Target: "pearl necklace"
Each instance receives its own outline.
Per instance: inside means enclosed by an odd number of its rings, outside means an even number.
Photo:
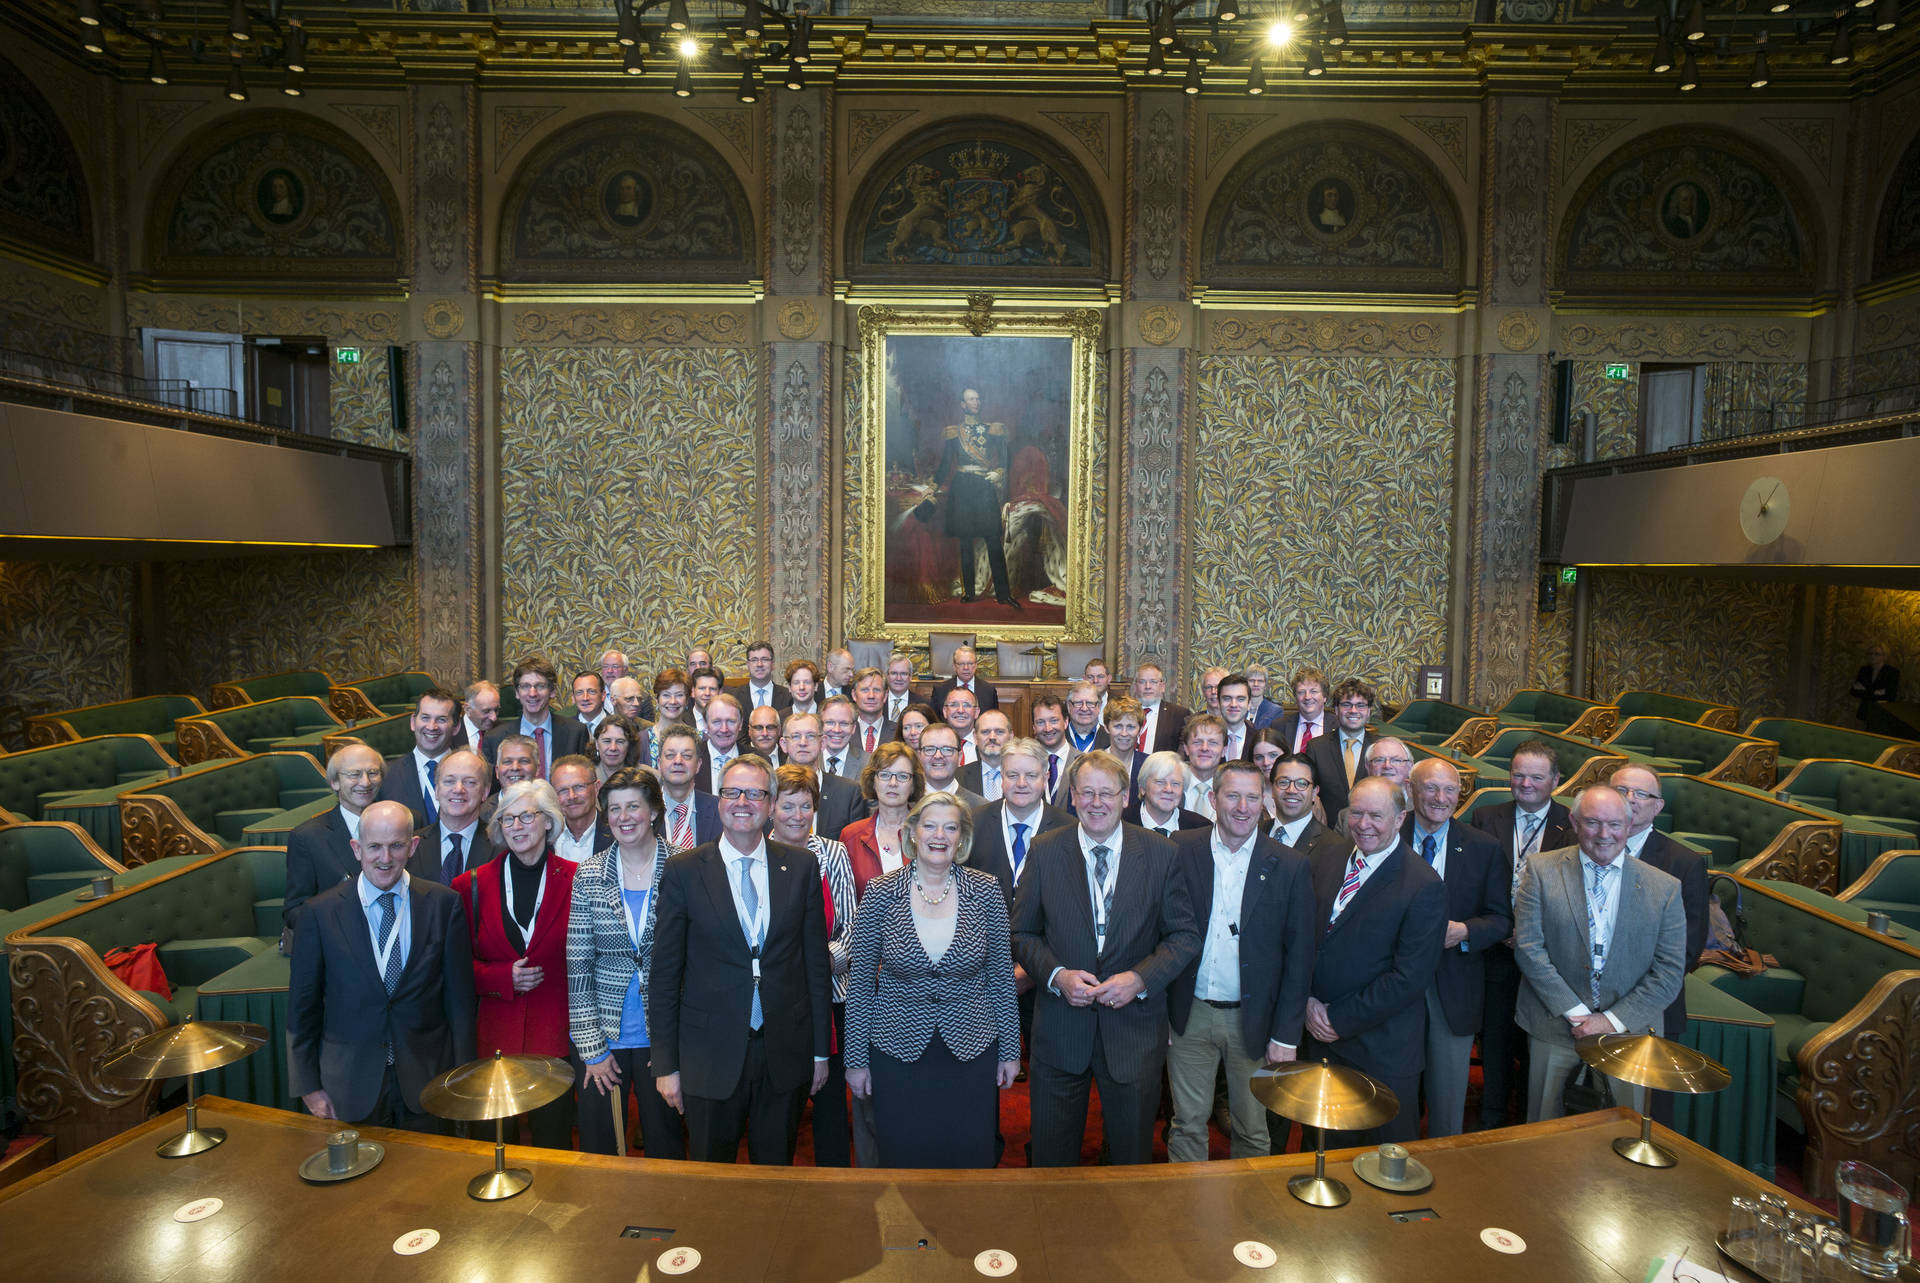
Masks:
[[[944,889],[938,898],[929,896],[923,884],[919,881],[917,868],[913,878],[913,883],[916,893],[922,901],[930,906],[936,906],[944,902],[952,893],[955,883],[951,867],[948,868]]]

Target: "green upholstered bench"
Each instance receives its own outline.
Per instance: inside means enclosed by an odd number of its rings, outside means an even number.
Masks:
[[[178,755],[184,764],[279,749],[284,741],[339,729],[341,722],[333,716],[324,700],[303,696],[287,696],[219,709],[177,722]]]
[[[1632,717],[1651,716],[1671,718],[1717,729],[1732,731],[1738,728],[1738,710],[1734,706],[1654,691],[1632,690],[1622,693],[1615,701],[1621,721]]]
[[[1631,757],[1596,745],[1592,742],[1530,727],[1504,727],[1472,760],[1487,774],[1494,770],[1504,777],[1510,772],[1512,755],[1520,745],[1532,740],[1542,740],[1554,749],[1564,786],[1570,786],[1576,791],[1588,784],[1605,781],[1619,766],[1627,764]]]
[[[1389,721],[1376,728],[1379,734],[1399,738],[1406,742],[1439,749],[1460,758],[1472,755],[1498,732],[1496,720],[1480,710],[1439,700],[1420,699],[1410,702]]]
[[[277,898],[284,892],[284,852],[240,849],[206,858],[9,934],[6,940],[14,983],[13,1012],[21,1101],[30,1124],[52,1135],[63,1157],[143,1121],[155,1093],[155,1084],[122,1080],[105,1073],[102,1066],[133,1040],[196,1012],[199,989],[278,945]],[[170,998],[131,989],[105,968],[101,958],[115,947],[154,942],[173,991]]]
[[[1503,725],[1531,726],[1571,736],[1584,736],[1598,740],[1612,734],[1617,724],[1618,711],[1614,706],[1557,692],[1529,689],[1518,692],[1492,715]]]
[[[1606,743],[1610,747],[1639,754],[1641,759],[1658,770],[1769,789],[1775,784],[1778,744],[1770,741],[1663,716],[1639,716],[1625,719]]]
[[[246,828],[331,795],[323,773],[313,758],[303,753],[271,752],[217,762],[208,768],[127,791],[120,796],[126,864],[132,865],[171,855],[213,852],[244,845]]]
[[[44,818],[72,823],[81,828],[111,857],[120,860],[125,852],[119,796],[123,792],[168,778],[170,771],[159,771],[96,789],[71,793],[47,804]],[[176,769],[185,774],[195,773],[216,765],[217,760]]]
[[[292,830],[309,819],[321,815],[338,805],[337,797],[330,792],[302,805],[261,817],[247,824],[242,831],[241,846],[286,848]]]
[[[85,833],[72,824],[56,822],[33,822],[0,826],[0,913],[9,913],[52,897],[84,890],[95,876],[125,872],[124,867],[97,847]]]
[[[291,696],[305,696],[327,701],[334,683],[329,675],[318,670],[294,670],[215,683],[211,691],[211,705],[217,709]]]
[[[1778,1069],[1774,1018],[1716,987],[1708,976],[1698,971],[1688,974],[1685,982],[1688,1022],[1680,1041],[1727,1067],[1733,1082],[1720,1092],[1697,1096],[1674,1094],[1676,1131],[1771,1182],[1775,1176]],[[1714,976],[1728,974],[1718,968],[1710,969]]]
[[[80,707],[28,718],[28,740],[31,745],[42,746],[95,736],[119,734],[142,734],[152,736],[164,749],[172,746],[176,719],[206,711],[199,700],[189,695],[159,695]]]
[[[1461,777],[1461,794],[1466,797],[1480,784],[1503,785],[1507,782],[1506,772],[1497,768],[1485,767],[1471,759],[1422,744],[1409,742],[1407,746],[1414,763],[1430,758],[1446,761],[1454,765]],[[1487,774],[1494,778],[1482,778]]]
[[[1920,849],[1886,851],[1835,898],[1863,915],[1869,912],[1883,912],[1909,933],[1908,939],[1920,939]]]
[[[364,744],[375,749],[386,759],[411,750],[414,746],[410,713],[401,713],[290,739],[281,744],[282,749],[310,752],[324,763],[342,747],[351,743]]]
[[[346,723],[379,718],[398,713],[411,713],[420,694],[440,684],[431,674],[415,671],[404,671],[342,683],[332,686],[329,695],[330,709],[339,720]]]
[[[94,736],[32,749],[0,758],[0,808],[31,820],[48,819],[47,808],[76,794],[107,787],[130,787],[163,775],[174,760],[153,737],[144,733]]]
[[[1799,804],[1840,814],[1843,823],[1842,882],[1853,882],[1865,872],[1866,866],[1886,851],[1920,846],[1920,774],[1836,758],[1805,758],[1776,786]]]
[[[1706,965],[1694,973],[1775,1020],[1775,1055],[1784,1119],[1804,1129],[1807,1145],[1802,1175],[1810,1198],[1831,1198],[1836,1162],[1853,1157],[1869,1162],[1910,1186],[1916,1175],[1916,1158],[1906,1145],[1908,1103],[1920,1089],[1920,1042],[1907,1035],[1920,994],[1920,948],[1875,934],[1848,918],[1851,908],[1806,887],[1742,879],[1736,879],[1746,924],[1744,943],[1778,959],[1779,967],[1749,978]],[[1715,890],[1733,915],[1734,885],[1716,882]]]
[[[1776,801],[1767,794],[1747,788],[1675,774],[1659,774],[1666,804],[1655,825],[1705,854],[1711,867],[1755,878],[1775,878],[1829,891],[1838,890],[1839,822],[1800,807]]]
[[[1823,723],[1787,718],[1760,718],[1752,722],[1746,729],[1747,736],[1774,740],[1779,746],[1778,769],[1782,776],[1790,775],[1803,759],[1838,758],[1910,772],[1920,772],[1920,742],[1889,737]]]

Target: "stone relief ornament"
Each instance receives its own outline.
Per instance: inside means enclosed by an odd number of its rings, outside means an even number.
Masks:
[[[805,339],[813,334],[818,324],[818,312],[811,302],[801,299],[792,299],[781,305],[776,316],[776,324],[782,335],[791,340]]]
[[[1137,325],[1140,336],[1146,343],[1156,346],[1165,346],[1177,340],[1183,328],[1179,310],[1169,305],[1155,305],[1145,309],[1140,313]]]
[[[450,339],[459,334],[464,327],[465,319],[462,309],[456,301],[449,299],[440,299],[428,304],[423,314],[422,323],[429,334],[438,339]]]
[[[1538,340],[1541,332],[1539,324],[1531,314],[1523,311],[1514,311],[1506,314],[1498,323],[1497,336],[1503,347],[1512,352],[1521,352],[1530,349]]]

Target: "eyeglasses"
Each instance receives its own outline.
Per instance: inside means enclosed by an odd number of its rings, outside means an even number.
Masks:
[[[913,776],[910,772],[889,771],[877,773],[875,777],[876,781],[892,784],[906,784],[911,783]]]
[[[1358,711],[1369,710],[1371,706],[1370,702],[1361,700],[1346,700],[1340,702],[1337,707],[1344,711]]]
[[[544,814],[538,811],[520,812],[522,813],[502,814],[499,818],[502,828],[517,828],[531,826],[537,820],[545,820]]]
[[[358,783],[383,778],[383,769],[362,769],[360,770],[342,770],[337,773],[337,778],[354,783]]]
[[[1368,758],[1369,766],[1403,766],[1411,764],[1412,759],[1406,756],[1390,757],[1377,755]]]
[[[516,690],[521,693],[534,694],[550,691],[552,686],[542,680],[537,682],[522,682],[516,686]]]
[[[1309,779],[1284,778],[1273,781],[1273,788],[1278,791],[1307,791],[1315,787],[1314,782]]]
[[[753,788],[724,787],[719,790],[719,797],[729,801],[745,799],[752,801],[762,801],[771,796],[769,790]]]
[[[956,754],[960,751],[957,747],[941,746],[928,746],[923,744],[919,750],[923,756],[936,757],[944,757]]]
[[[1098,707],[1099,701],[1096,699],[1082,699],[1072,699],[1068,701],[1068,706],[1082,709]]]
[[[1616,787],[1615,791],[1621,796],[1633,802],[1646,802],[1660,799],[1662,795],[1658,793],[1636,788]]]
[[[1084,789],[1076,790],[1074,794],[1076,801],[1084,805],[1088,803],[1111,804],[1123,796],[1119,790],[1098,790]]]

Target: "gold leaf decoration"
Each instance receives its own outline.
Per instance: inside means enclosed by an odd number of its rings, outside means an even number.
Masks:
[[[698,340],[716,344],[738,344],[750,339],[750,327],[747,315],[737,310],[696,310],[672,308],[628,307],[611,308],[579,308],[553,312],[532,308],[514,317],[515,338],[522,343],[579,344],[655,344],[678,345]]]
[[[809,301],[802,299],[791,299],[781,305],[777,314],[776,323],[782,335],[789,339],[800,340],[811,336],[819,323],[818,311]]]
[[[429,334],[438,339],[450,339],[459,334],[464,327],[465,322],[464,313],[457,301],[450,299],[440,299],[427,304],[422,316],[422,324]]]
[[[1154,346],[1164,346],[1177,340],[1182,330],[1181,314],[1177,308],[1167,305],[1155,305],[1145,309],[1139,314],[1138,331],[1143,341]]]
[[[1208,338],[1212,351],[1223,353],[1264,352],[1272,354],[1341,352],[1431,354],[1441,352],[1444,331],[1438,322],[1422,318],[1395,320],[1325,314],[1291,314],[1268,317],[1221,316],[1208,323]]]
[[[1508,313],[1498,322],[1497,336],[1503,347],[1512,352],[1523,352],[1532,347],[1540,337],[1540,325],[1528,312],[1516,310]]]

